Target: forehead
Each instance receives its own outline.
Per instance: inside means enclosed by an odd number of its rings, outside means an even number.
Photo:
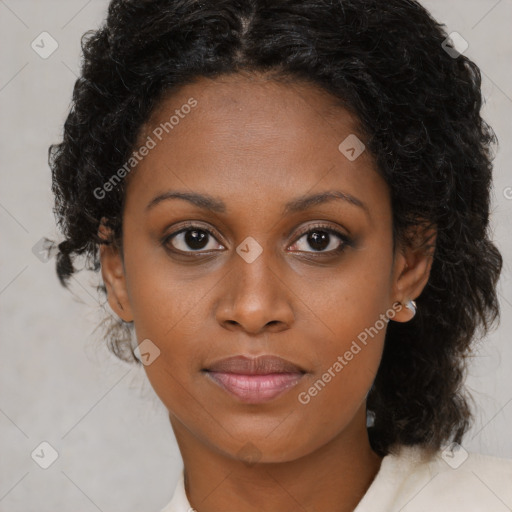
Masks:
[[[147,195],[163,188],[177,188],[209,193],[213,195],[236,199],[250,189],[255,197],[261,191],[261,199],[270,197],[296,196],[316,188],[327,189],[343,184],[347,192],[357,195],[358,189],[364,189],[366,194],[382,185],[382,180],[375,171],[375,165],[368,151],[364,151],[356,160],[351,161],[340,150],[339,145],[350,136],[362,139],[355,116],[340,106],[335,98],[317,86],[308,83],[276,81],[259,76],[230,75],[211,79],[203,77],[164,97],[140,132],[138,142],[139,147],[151,138],[155,146],[137,166],[128,183],[137,184],[137,195]]]
[[[151,128],[169,122],[169,114],[178,113],[192,97],[197,101],[197,105],[186,123],[181,123],[184,117],[180,115],[181,130],[173,130],[174,134],[179,131],[184,132],[192,125],[200,124],[201,131],[213,135],[220,132],[225,138],[229,133],[229,128],[243,128],[243,132],[238,131],[234,134],[239,145],[242,135],[250,136],[260,131],[280,130],[286,125],[287,130],[281,130],[281,135],[293,138],[297,136],[312,138],[320,134],[336,139],[345,132],[360,134],[358,118],[340,105],[341,101],[314,84],[284,78],[276,79],[259,74],[246,73],[221,76],[213,79],[204,77],[197,78],[193,83],[183,86],[176,92],[165,95],[152,114],[141,134],[150,133]],[[222,119],[222,124],[216,123]]]

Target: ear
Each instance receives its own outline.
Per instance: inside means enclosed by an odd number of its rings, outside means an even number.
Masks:
[[[422,292],[428,281],[433,260],[437,231],[435,227],[425,227],[418,225],[409,229],[403,242],[396,248],[393,269],[392,299],[394,303],[399,302],[403,306],[410,300],[416,299]],[[393,320],[400,322],[406,322],[412,319],[415,313],[406,307],[400,307]]]
[[[107,298],[110,306],[115,313],[125,322],[133,322],[133,316],[127,292],[125,273],[124,265],[119,247],[110,241],[108,245],[101,244],[99,249],[100,253],[101,270],[102,276],[107,292]],[[98,232],[98,236],[104,240],[113,240],[111,229],[107,227],[105,223],[106,219],[102,218]]]

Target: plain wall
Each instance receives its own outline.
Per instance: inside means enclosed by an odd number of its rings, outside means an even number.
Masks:
[[[60,140],[80,62],[80,36],[87,30],[97,28],[106,14],[106,0],[4,0],[0,2],[1,67],[0,72],[0,223],[1,229],[0,284],[0,512],[72,510],[76,512],[158,511],[170,500],[182,462],[166,413],[142,372],[113,358],[94,330],[102,317],[88,273],[79,273],[72,282],[79,301],[59,285],[53,259],[43,263],[32,251],[43,236],[56,237],[47,146]],[[512,134],[512,40],[510,36],[512,4],[509,0],[424,0],[424,4],[450,31],[457,31],[470,43],[466,54],[481,66],[486,104],[482,114],[495,130],[501,144],[495,162],[495,186],[492,220],[496,240],[506,262],[500,285],[502,317],[501,326],[481,344],[471,366],[467,385],[476,400],[476,421],[463,446],[468,450],[512,458],[512,347],[509,333],[512,326],[511,231],[512,197]],[[59,452],[58,460],[45,471],[35,464],[30,453],[45,440]],[[42,59],[30,46],[43,30],[51,34],[60,46],[48,59]]]

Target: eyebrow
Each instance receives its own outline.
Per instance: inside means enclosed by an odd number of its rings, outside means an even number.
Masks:
[[[286,203],[284,210],[284,214],[300,212],[322,203],[332,201],[337,199],[345,201],[364,210],[369,216],[369,210],[366,204],[351,194],[345,192],[334,190],[328,191],[311,195],[305,195]]]
[[[301,196],[285,204],[283,212],[284,215],[303,211],[313,206],[338,199],[347,202],[364,210],[369,216],[369,210],[366,204],[354,196],[345,192],[335,190],[331,190],[311,195],[307,195]],[[149,202],[145,209],[147,212],[163,201],[174,199],[180,199],[185,200],[203,209],[218,213],[226,213],[226,204],[221,200],[210,195],[186,192],[174,191],[169,191],[158,195]]]
[[[146,212],[153,208],[157,205],[164,201],[172,199],[183,199],[203,209],[206,209],[214,212],[221,213],[226,211],[226,204],[221,200],[208,195],[204,195],[196,193],[192,193],[175,191],[168,191],[153,198],[145,208]]]

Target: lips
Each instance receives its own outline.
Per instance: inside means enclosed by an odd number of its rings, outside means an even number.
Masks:
[[[232,357],[215,362],[204,370],[209,379],[231,395],[244,403],[260,403],[272,400],[298,384],[305,373],[304,369],[288,361],[276,356],[265,355],[254,358],[243,356]]]
[[[229,373],[248,375],[263,375],[277,373],[305,373],[305,370],[289,361],[276,356],[266,355],[253,358],[245,356],[236,356],[228,358],[215,362],[208,367],[206,371]]]

